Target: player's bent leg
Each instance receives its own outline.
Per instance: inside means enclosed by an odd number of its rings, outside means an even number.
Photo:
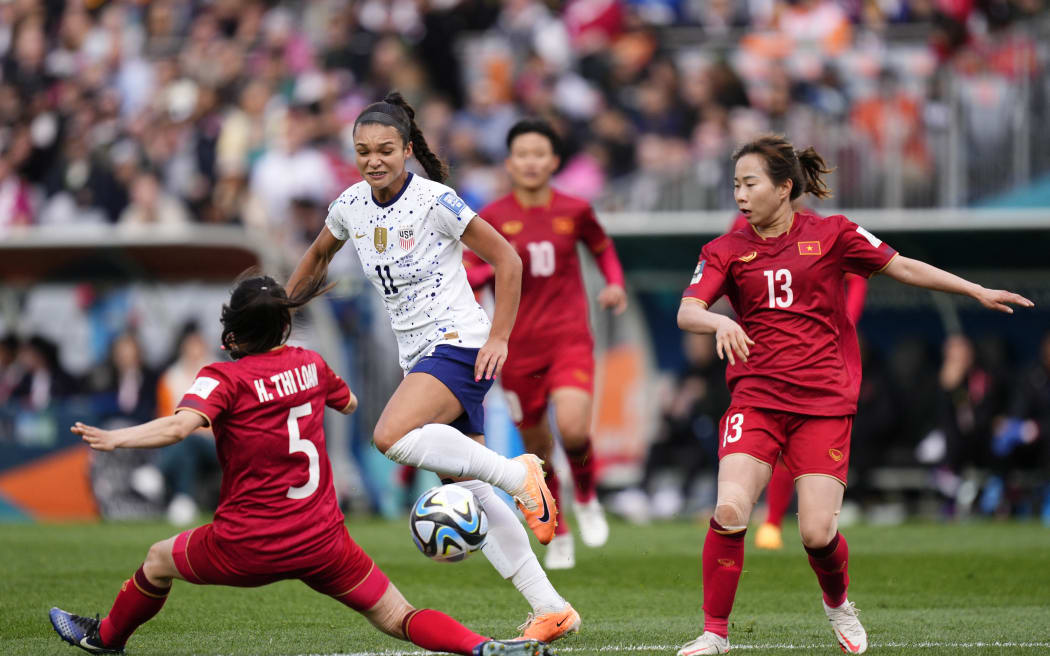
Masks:
[[[566,613],[571,607],[556,591],[532,551],[527,535],[520,522],[511,509],[496,495],[491,486],[481,481],[473,480],[458,483],[473,493],[488,516],[489,532],[482,552],[501,576],[510,580],[530,605],[532,609],[529,620]],[[541,639],[548,642],[568,633],[570,627],[564,624],[557,627],[556,635],[546,634]]]
[[[183,579],[175,565],[172,553],[176,537],[152,545],[143,564],[123,585],[106,617],[101,620],[72,614],[56,607],[50,610],[49,615],[54,630],[66,641],[91,653],[102,654],[122,654],[125,644],[135,630],[158,613],[165,603],[174,578]]]
[[[378,449],[395,462],[429,470],[444,476],[477,478],[493,484],[513,495],[528,494],[531,490],[528,465],[520,459],[509,459],[487,448],[447,424],[457,419],[464,412],[463,407],[451,390],[435,377],[427,373],[409,373],[402,382],[384,409],[374,431],[374,440]]]

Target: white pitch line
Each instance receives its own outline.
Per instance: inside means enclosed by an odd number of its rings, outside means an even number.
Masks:
[[[873,642],[868,646],[883,649],[912,649],[939,648],[962,649],[1005,648],[1050,648],[1050,642],[983,642]],[[681,645],[605,645],[590,647],[555,647],[559,653],[598,651],[636,652],[641,651],[676,651]],[[804,650],[808,651],[828,648],[830,643],[808,644],[775,643],[763,644],[744,644],[732,643],[731,648],[737,650],[776,650],[795,651]],[[427,656],[434,653],[422,650],[412,651],[391,651],[357,652],[324,655],[318,654],[308,654],[299,656]]]

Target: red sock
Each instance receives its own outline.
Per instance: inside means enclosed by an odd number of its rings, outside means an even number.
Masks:
[[[546,482],[554,498],[557,509],[555,535],[564,535],[571,532],[567,521],[562,502],[560,480],[554,467],[548,458],[543,465],[546,476]]]
[[[773,472],[772,477],[767,487],[767,503],[768,509],[766,522],[780,528],[783,517],[791,501],[794,491],[794,483],[793,476],[782,462],[778,462]]]
[[[744,537],[747,529],[729,533],[712,518],[702,551],[702,575],[703,591],[704,631],[711,631],[723,637],[728,637],[728,618],[730,614],[741,574],[744,555]]]
[[[589,502],[596,494],[595,462],[591,438],[587,437],[585,445],[570,451],[566,448],[566,454],[571,468],[574,484],[574,492],[576,501],[582,503]]]
[[[849,581],[848,570],[848,547],[845,537],[838,533],[826,547],[816,549],[806,548],[811,566],[816,574],[823,593],[824,602],[831,607],[836,608],[842,605],[846,600]]]
[[[123,647],[128,639],[138,627],[156,615],[164,604],[171,587],[163,588],[154,585],[148,581],[141,566],[129,580],[125,581],[108,614],[101,622],[99,632],[103,643],[108,647]]]
[[[474,647],[490,639],[471,631],[446,614],[430,609],[423,609],[410,612],[402,622],[402,630],[408,640],[416,645],[428,650],[438,652],[449,652],[470,656]]]

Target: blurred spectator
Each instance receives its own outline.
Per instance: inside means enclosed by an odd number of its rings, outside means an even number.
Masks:
[[[167,228],[183,226],[189,223],[190,217],[182,201],[164,190],[155,174],[147,170],[138,174],[132,182],[131,191],[131,201],[127,208],[122,212],[118,222],[121,226],[130,229],[150,230],[156,228]]]
[[[993,423],[996,417],[1003,412],[1005,390],[1001,380],[985,365],[978,362],[973,342],[966,335],[954,334],[945,339],[939,379],[940,390],[937,403],[938,429],[920,444],[920,452],[925,454],[923,460],[937,462],[936,481],[939,490],[949,501],[949,512],[966,513],[977,497],[978,487],[973,470],[980,467],[987,467],[990,461]]]
[[[294,107],[289,109],[282,122],[282,133],[279,147],[267,151],[260,159],[252,172],[250,187],[252,193],[261,199],[266,213],[268,227],[286,236],[289,231],[288,219],[292,201],[297,198],[310,199],[326,207],[336,193],[332,170],[329,161],[324,154],[310,143],[314,136],[316,117],[305,107]]]
[[[46,409],[54,400],[67,396],[75,392],[75,382],[61,367],[58,360],[58,349],[56,344],[41,336],[32,336],[19,348],[18,363],[24,372],[21,379],[11,392],[10,398],[20,402],[31,410],[37,411]]]
[[[116,337],[110,346],[108,364],[93,372],[88,381],[88,388],[99,398],[100,414],[103,418],[118,418],[129,423],[142,423],[155,418],[157,375],[148,369],[143,361],[141,348],[135,333],[125,332]]]

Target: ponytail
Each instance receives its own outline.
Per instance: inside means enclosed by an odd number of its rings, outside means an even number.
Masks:
[[[414,121],[415,112],[398,91],[394,91],[387,94],[381,102],[371,104],[363,110],[355,123],[355,127],[360,124],[373,123],[388,125],[397,129],[404,144],[411,143],[415,157],[423,167],[428,177],[436,182],[444,182],[449,174],[447,166],[430,148],[422,132]]]
[[[830,198],[832,194],[822,176],[832,172],[821,155],[811,146],[801,151],[796,151],[791,143],[782,135],[764,135],[744,144],[735,151],[732,158],[735,162],[745,155],[754,154],[761,156],[771,180],[777,186],[790,179],[793,183],[790,195],[790,200],[795,200],[805,193],[809,193],[820,199]]]
[[[323,278],[309,279],[297,284],[289,297],[283,287],[271,277],[260,275],[257,269],[250,269],[239,276],[229,302],[223,305],[221,312],[221,321],[223,328],[221,339],[223,347],[235,359],[254,354],[263,353],[283,344],[289,337],[292,327],[292,312],[333,287],[335,283],[325,286]]]
[[[831,173],[832,169],[828,168],[822,156],[817,153],[811,145],[804,150],[795,152],[801,172],[804,187],[800,193],[809,193],[819,199],[826,199],[832,196],[831,192],[822,176]]]

